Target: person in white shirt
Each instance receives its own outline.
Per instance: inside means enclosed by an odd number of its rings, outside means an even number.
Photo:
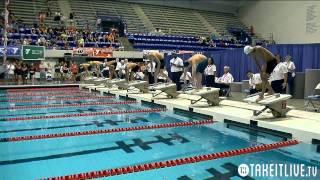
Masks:
[[[119,59],[120,58],[116,58],[115,62],[116,61],[115,73],[116,73],[118,77],[120,77],[120,73],[119,70],[120,72],[121,63]]]
[[[170,63],[171,69],[170,69],[172,74],[172,78],[171,78],[174,83],[176,84],[177,90],[177,91],[181,90],[181,87],[180,78],[183,72],[183,70],[184,64],[182,59],[178,57],[176,53],[174,53],[172,54],[173,58],[170,61]]]
[[[216,67],[213,59],[212,58],[208,58],[208,64],[204,71],[205,77],[205,81],[206,87],[214,87],[215,81]]]
[[[292,61],[292,57],[289,55],[288,54],[285,58],[285,60],[284,64],[286,65],[288,72],[288,82],[289,94],[293,95],[294,91],[294,84],[295,70],[296,68],[294,62]]]
[[[288,71],[287,67],[283,62],[282,64],[280,55],[276,55],[277,65],[273,70],[273,71],[270,76],[269,81],[271,82],[271,86],[273,89],[275,93],[285,93],[286,91],[287,81],[288,75]]]
[[[148,76],[149,84],[154,84],[155,82],[155,76],[156,66],[156,62],[148,60],[147,63],[147,67],[146,65]]]
[[[259,73],[253,74],[252,70],[247,72],[247,76],[249,79],[250,93],[251,94],[249,95],[254,94],[261,91],[261,87],[262,83],[261,85],[262,82],[261,77]]]
[[[224,73],[221,77],[216,80],[216,87],[220,88],[220,90],[219,95],[222,96],[226,96],[227,94],[228,89],[230,88],[230,84],[234,81],[234,79],[231,73],[230,72],[230,67],[228,66],[224,66]]]
[[[122,79],[125,78],[125,69],[126,65],[125,60],[121,60],[119,66],[117,63],[117,68],[116,68],[118,72],[117,75],[118,73],[118,77]]]
[[[14,75],[15,65],[11,62],[9,62],[9,63],[6,68],[7,68],[7,74],[8,76],[7,77],[9,81],[14,81]]]
[[[46,74],[47,66],[46,65],[42,60],[39,65],[40,75],[40,79],[41,81],[46,79]]]

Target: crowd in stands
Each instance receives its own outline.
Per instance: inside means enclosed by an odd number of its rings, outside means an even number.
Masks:
[[[16,17],[12,11],[8,8],[9,15],[7,28],[8,46],[31,45],[35,45],[46,46],[47,48],[62,49],[71,49],[75,47],[94,47],[115,48],[119,47],[118,39],[119,35],[117,29],[112,28],[109,32],[96,32],[95,29],[88,26],[84,29],[78,29],[75,27],[73,22],[74,14],[75,13],[71,12],[68,18],[59,12],[52,13],[50,9],[50,1],[47,1],[47,9],[42,10],[37,14],[38,20],[34,22],[33,27],[28,27],[24,24],[22,20]],[[4,19],[5,15],[4,10],[1,15],[0,26],[0,36],[1,40],[0,45],[3,45],[4,41],[4,36],[3,38],[4,30]],[[52,18],[60,24],[58,25],[51,26],[46,23],[46,18]]]
[[[118,39],[118,35],[116,30],[112,30],[111,32],[95,32],[87,30],[76,29],[72,27],[68,28],[60,27],[50,28],[52,27],[43,27],[41,28],[27,28],[11,29],[7,36],[8,36],[8,46],[27,45],[36,45],[45,46],[49,48],[60,49],[71,49],[75,47],[98,47],[115,48],[119,47]],[[4,45],[3,44],[4,37],[1,35],[2,40],[0,45]],[[1,34],[3,34],[3,29],[1,29]]]

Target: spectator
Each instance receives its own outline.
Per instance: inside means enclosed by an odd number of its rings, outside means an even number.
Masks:
[[[76,63],[74,62],[76,61],[72,61],[71,68],[72,78],[71,76],[72,81],[74,81],[75,83],[76,79],[78,72],[78,67]]]
[[[271,86],[275,93],[286,93],[287,82],[288,78],[288,71],[287,67],[283,62],[282,64],[280,55],[276,55],[275,58],[277,60],[277,64],[270,76],[269,81],[271,81]]]
[[[61,77],[62,81],[63,81],[67,80],[69,76],[69,69],[66,62],[65,64],[64,62],[63,66],[62,66],[60,71],[62,75],[61,74],[62,79]]]
[[[247,74],[248,79],[249,77],[249,93],[250,95],[253,94],[260,92],[261,90],[262,81],[259,73],[253,74],[252,71],[248,71]]]
[[[47,68],[43,61],[41,61],[39,66],[40,74],[40,81],[44,81],[42,80],[46,79],[46,68]]]
[[[30,69],[29,72],[30,78],[32,82],[33,84],[34,82],[35,75],[36,69],[36,65],[35,67],[34,63],[31,63]]]
[[[55,72],[54,77],[56,81],[60,80],[61,78],[61,70],[60,72],[61,67],[61,63],[57,62],[54,66]]]
[[[230,67],[228,66],[224,66],[224,73],[221,77],[217,79],[216,83],[216,87],[220,88],[219,95],[222,96],[228,96],[228,93],[230,89],[230,85],[234,80],[234,79],[231,73],[230,72]]]
[[[121,79],[125,78],[125,71],[126,65],[128,62],[129,61],[121,60],[120,63],[119,72],[118,77],[122,78]]]
[[[21,72],[21,73],[23,84],[27,84],[28,74],[28,68],[26,64],[27,63],[22,63]]]
[[[78,41],[78,47],[84,47],[84,38],[82,36]]]
[[[21,63],[19,60],[16,64],[15,68],[16,80],[18,84],[21,84],[22,78],[22,68]]]
[[[204,71],[205,77],[206,87],[214,87],[215,81],[216,65],[215,67],[214,60],[212,58],[208,58],[208,64]]]
[[[156,63],[153,61],[148,61],[147,64],[147,68],[146,66],[148,74],[148,78],[149,84],[153,84],[155,83],[154,79],[156,68]]]
[[[175,83],[177,87],[177,91],[180,91],[181,89],[181,87],[180,78],[183,72],[183,66],[184,68],[183,60],[181,58],[177,57],[177,54],[175,53],[173,53],[173,57],[170,61],[171,70],[172,76],[171,80]]]
[[[48,80],[52,80],[52,70],[53,70],[51,65],[48,61],[46,71],[46,79]]]
[[[288,80],[289,94],[293,95],[294,93],[294,86],[295,70],[296,68],[294,62],[292,61],[292,57],[289,55],[288,54],[285,58],[285,60],[284,64],[286,65],[288,72]]]
[[[29,40],[28,42],[27,38],[24,38],[23,43],[21,44],[26,45],[30,44],[29,43]]]
[[[15,77],[14,78],[15,71],[15,67],[14,63],[10,62],[9,63],[6,68],[7,68],[7,74],[8,76],[7,77],[8,81],[13,81]]]

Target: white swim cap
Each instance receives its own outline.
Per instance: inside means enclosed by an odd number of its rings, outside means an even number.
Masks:
[[[244,47],[244,53],[247,54],[248,54],[252,52],[254,48],[248,45]]]

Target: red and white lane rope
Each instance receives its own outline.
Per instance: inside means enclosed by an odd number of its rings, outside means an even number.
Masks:
[[[66,97],[71,98],[92,97],[99,97],[93,94],[83,93],[74,93],[72,94],[62,94],[52,95],[46,96],[47,95],[39,96],[11,96],[6,98],[7,101],[24,100],[35,100],[35,101],[43,99],[50,99],[53,95],[54,97],[55,98],[64,98]]]
[[[166,109],[164,108],[154,108],[150,109],[146,109],[130,110],[115,111],[97,112],[87,113],[69,114],[60,115],[42,116],[38,116],[22,117],[8,118],[0,120],[1,121],[15,121],[34,120],[42,120],[58,118],[80,117],[91,116],[109,115],[124,114],[143,113],[157,112],[166,111]]]
[[[57,91],[52,91],[44,92],[40,91],[36,92],[9,92],[6,94],[2,94],[1,98],[2,97],[9,97],[13,96],[14,97],[20,95],[25,96],[23,95],[28,96],[34,96],[32,95],[37,96],[44,95],[46,96],[51,95],[53,96],[57,94],[71,94],[80,93],[89,94],[89,92],[82,91],[78,90],[72,90],[68,91],[63,91],[65,92]]]
[[[112,102],[97,102],[81,103],[69,104],[59,104],[41,105],[23,106],[18,106],[6,108],[11,110],[26,109],[34,109],[51,108],[56,108],[73,107],[91,106],[109,105],[113,105],[128,104],[133,104],[138,102],[136,101],[116,101]]]
[[[39,102],[56,101],[70,101],[87,100],[104,99],[116,98],[114,97],[116,96],[92,96],[88,95],[86,96],[79,97],[73,98],[54,98],[38,99],[23,99],[9,100],[5,102],[13,103],[28,102]]]
[[[165,161],[161,161],[130,166],[116,168],[89,172],[57,177],[45,178],[40,178],[46,180],[78,180],[91,179],[107,177],[115,176],[124,174],[140,172],[157,169],[183,165],[188,164],[206,161],[224,158],[235,156],[243,155],[253,153],[267,151],[282,148],[299,144],[299,140],[290,140],[269,144],[267,144],[250,147],[245,148],[226,151],[222,152],[207,154],[182,158],[169,160]]]
[[[79,91],[79,87],[66,87],[60,88],[62,87],[51,87],[49,88],[23,88],[11,89],[7,89],[7,92],[19,92],[34,91],[46,91],[44,90],[49,91],[57,90],[62,91],[73,90],[78,89]]]
[[[48,134],[42,135],[24,136],[16,137],[4,138],[0,139],[0,142],[9,142],[24,141],[42,139],[62,138],[65,137],[84,136],[102,134],[106,134],[122,132],[131,131],[137,131],[155,129],[169,128],[184,127],[200,125],[211,124],[216,122],[212,120],[203,120],[201,121],[186,122],[170,123],[160,124],[130,127],[120,128],[110,129],[96,130],[90,131],[74,132],[64,133]]]

